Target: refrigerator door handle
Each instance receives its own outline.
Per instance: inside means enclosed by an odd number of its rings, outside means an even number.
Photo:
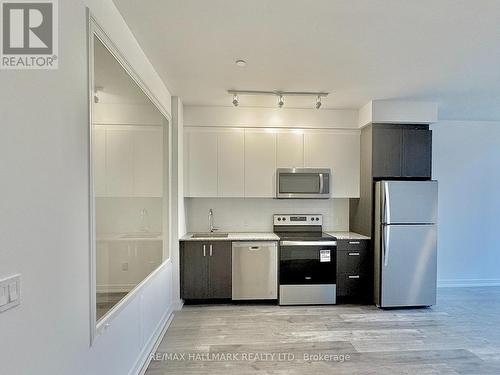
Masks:
[[[387,267],[388,265],[389,255],[390,249],[389,245],[390,237],[390,225],[385,225],[384,228],[384,232],[387,231],[384,234],[384,267]]]
[[[383,219],[385,223],[390,223],[390,201],[389,186],[388,182],[384,182],[384,198],[385,196],[384,203],[384,210]]]

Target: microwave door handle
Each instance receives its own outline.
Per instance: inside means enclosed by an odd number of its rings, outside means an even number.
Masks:
[[[320,186],[319,187],[319,191],[320,193],[324,193],[324,178],[323,173],[319,173],[319,182]]]

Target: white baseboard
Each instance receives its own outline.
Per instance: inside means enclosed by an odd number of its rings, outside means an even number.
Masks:
[[[155,352],[160,344],[162,340],[165,333],[170,325],[172,321],[174,316],[172,307],[170,308],[160,321],[156,328],[154,333],[144,347],[139,357],[131,371],[130,370],[129,375],[144,375],[151,361],[151,354]]]
[[[173,303],[173,310],[176,311],[180,311],[182,308],[184,304],[184,301],[181,299],[179,299],[179,300]]]
[[[443,279],[437,281],[438,287],[483,287],[500,286],[500,279]]]

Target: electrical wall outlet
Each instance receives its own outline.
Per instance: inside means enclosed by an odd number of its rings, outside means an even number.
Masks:
[[[21,275],[16,275],[0,280],[0,312],[2,312],[12,308],[20,304],[21,297],[20,290],[20,279]]]
[[[123,262],[122,265],[122,271],[128,271],[129,269],[129,263],[127,262]]]

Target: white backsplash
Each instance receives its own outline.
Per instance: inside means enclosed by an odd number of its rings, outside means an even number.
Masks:
[[[162,232],[162,198],[140,197],[98,197],[96,200],[96,230],[97,234],[125,233],[132,233],[141,231],[143,225],[147,226],[151,232]],[[146,218],[141,221],[141,212],[144,208],[147,212]]]
[[[340,231],[347,231],[349,227],[349,199],[330,199],[326,200],[314,199],[297,200],[264,198],[186,198],[185,201],[188,232],[204,232],[208,230],[208,211],[211,207],[214,213],[215,225],[220,231],[237,232],[271,232],[273,224],[272,219],[272,214],[323,214],[323,230]]]

